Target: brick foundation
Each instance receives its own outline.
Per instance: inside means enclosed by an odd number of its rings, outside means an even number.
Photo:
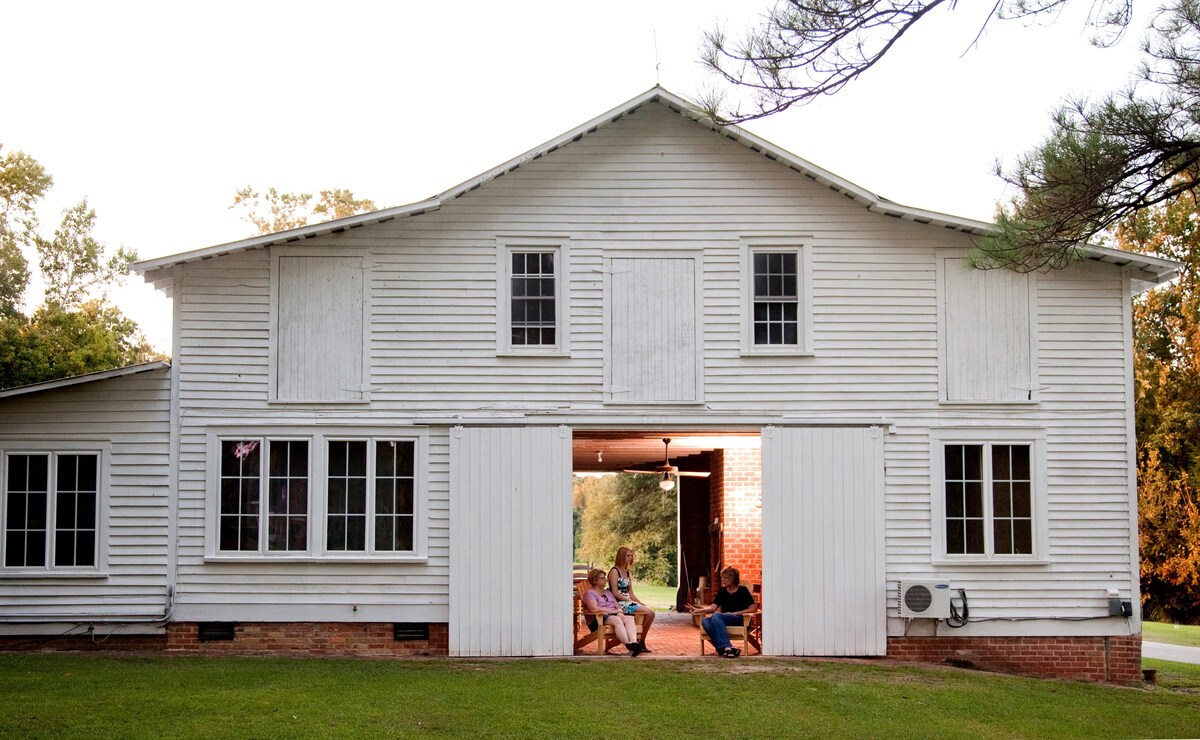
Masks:
[[[171,623],[168,629],[166,647],[169,652],[208,655],[284,655],[368,657],[448,656],[448,624],[430,623],[428,640],[394,640],[392,623],[370,623],[304,622],[282,623],[268,622],[236,623],[234,640],[199,641],[197,623]]]
[[[1141,635],[1102,637],[889,637],[887,643],[887,658],[917,662],[944,663],[990,671],[1051,678],[1131,684],[1141,680]]]
[[[94,637],[86,634],[56,635],[7,636],[0,637],[0,651],[65,651],[78,652],[97,651],[120,652],[159,652],[167,649],[167,634],[129,635],[98,635]]]

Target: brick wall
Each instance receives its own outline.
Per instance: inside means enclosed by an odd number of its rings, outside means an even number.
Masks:
[[[448,655],[448,625],[443,623],[429,624],[429,640],[394,641],[392,623],[368,623],[304,622],[282,623],[267,622],[253,623],[236,623],[234,640],[199,641],[197,623],[172,623],[168,629],[166,646],[169,651],[202,654],[347,656],[364,657],[443,656]]]
[[[726,449],[716,451],[713,456],[713,474],[710,478],[710,509],[714,518],[720,515],[722,531],[720,559],[722,567],[733,566],[740,571],[743,583],[762,583],[761,506],[761,457],[759,449]],[[714,573],[714,584],[720,584]]]
[[[167,648],[167,633],[143,635],[107,635],[103,634],[91,635],[84,633],[65,635],[8,636],[0,637],[0,651],[70,651],[75,652],[98,651],[141,652],[158,652]]]
[[[941,662],[984,670],[1025,675],[1100,682],[1133,683],[1141,680],[1141,635],[1103,637],[888,637],[887,658],[918,662]]]

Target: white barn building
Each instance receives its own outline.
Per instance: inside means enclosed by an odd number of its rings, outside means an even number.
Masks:
[[[962,655],[1028,672],[1103,680],[1134,680],[1141,668],[1130,296],[1175,276],[1168,260],[1100,248],[1067,269],[1043,275],[971,270],[962,261],[987,224],[892,204],[739,128],[716,126],[671,92],[657,87],[542,146],[428,201],[144,262],[137,269],[174,300],[173,362],[0,392],[0,447],[4,468],[0,530],[0,644],[18,644],[40,635],[108,633],[183,651],[289,649],[353,654],[568,655],[572,653],[571,472],[658,462],[667,436],[675,453],[702,467],[752,449],[754,489],[724,487],[726,563],[749,559],[762,584],[764,653],[779,655],[885,655],[934,661]],[[762,530],[741,553],[730,499],[748,500]],[[942,595],[970,601],[966,624],[950,628]],[[929,613],[899,600],[902,588],[934,595]]]

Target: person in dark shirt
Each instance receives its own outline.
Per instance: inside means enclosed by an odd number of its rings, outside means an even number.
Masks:
[[[710,638],[718,654],[730,658],[735,658],[742,654],[740,650],[731,646],[727,626],[739,626],[743,624],[743,615],[752,613],[757,610],[756,602],[748,589],[740,584],[740,573],[736,568],[728,567],[721,571],[722,586],[715,595],[712,603],[705,607],[688,606],[689,611],[696,614],[710,614],[702,620],[703,628]]]

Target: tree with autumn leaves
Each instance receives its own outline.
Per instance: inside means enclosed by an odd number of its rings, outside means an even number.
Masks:
[[[1191,193],[1174,198],[1162,206],[1143,210],[1116,229],[1119,246],[1180,261],[1183,266],[1178,280],[1140,296],[1134,303],[1136,418],[1138,449],[1139,534],[1143,603],[1148,619],[1200,623],[1200,291],[1200,204]]]

